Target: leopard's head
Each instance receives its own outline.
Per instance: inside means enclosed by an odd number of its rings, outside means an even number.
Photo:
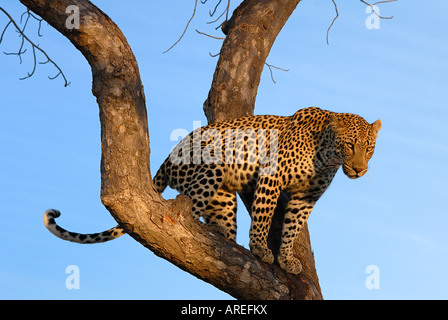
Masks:
[[[342,161],[343,172],[351,179],[355,179],[361,177],[367,172],[368,166],[368,162],[373,155],[378,132],[381,128],[382,125],[380,120],[375,121],[374,123],[370,124],[360,116],[346,113],[331,114],[330,120],[330,124],[336,135],[336,146]]]

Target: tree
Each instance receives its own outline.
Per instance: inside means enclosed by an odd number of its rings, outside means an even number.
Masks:
[[[191,216],[191,200],[181,195],[172,200],[165,200],[155,191],[150,172],[150,150],[145,97],[137,63],[130,47],[121,31],[107,15],[87,0],[19,0],[30,10],[38,15],[70,40],[83,55],[91,66],[93,78],[92,91],[97,100],[100,112],[102,152],[101,163],[101,200],[110,213],[131,237],[159,256],[171,262],[180,268],[239,299],[322,299],[308,232],[306,226],[295,243],[295,254],[302,262],[303,270],[300,275],[287,274],[276,265],[267,265],[256,258],[246,249],[210,231],[205,225],[197,223]],[[253,114],[259,81],[268,54],[278,34],[301,0],[244,0],[233,13],[232,17],[222,27],[225,37],[209,93],[203,107],[209,122],[221,121],[231,118]],[[283,213],[288,200],[288,194],[282,194],[275,213],[269,240],[271,249],[278,248]],[[67,17],[66,8],[74,5],[79,11],[79,28],[66,28]],[[242,193],[241,197],[249,211],[252,195]]]
[[[191,200],[181,194],[173,200],[165,200],[155,191],[149,166],[150,150],[145,97],[137,63],[130,47],[121,31],[107,15],[87,0],[20,0],[25,6],[67,37],[84,56],[91,66],[93,78],[92,91],[97,100],[100,112],[102,152],[101,163],[101,200],[111,214],[130,236],[156,254],[188,272],[239,299],[322,299],[307,230],[301,236],[296,250],[303,264],[303,271],[299,276],[287,274],[276,265],[268,265],[260,261],[246,249],[213,233],[204,225],[198,223],[191,217]],[[253,114],[254,104],[262,70],[271,47],[277,35],[300,0],[278,0],[255,1],[246,0],[236,9],[231,18],[222,28],[227,37],[224,41],[208,98],[203,106],[209,122],[221,121],[238,116]],[[79,11],[79,28],[66,28],[68,6],[75,6]],[[284,195],[279,203],[276,216],[280,216],[288,197]],[[251,195],[242,195],[243,202],[249,203]],[[273,235],[270,240],[274,244],[278,239]],[[240,77],[249,70],[250,77]],[[279,224],[274,222],[273,228]]]

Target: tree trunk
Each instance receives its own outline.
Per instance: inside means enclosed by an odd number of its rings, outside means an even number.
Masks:
[[[230,20],[223,25],[223,32],[227,35],[223,43],[208,98],[204,104],[204,111],[209,122],[220,122],[231,118],[252,115],[254,108],[260,77],[271,48],[278,34],[298,4],[301,0],[244,0],[234,12]]]
[[[213,232],[203,224],[196,222],[191,216],[191,200],[183,195],[173,200],[165,200],[155,191],[151,176],[149,158],[150,154],[147,116],[143,89],[137,63],[130,47],[121,31],[108,16],[87,0],[19,0],[26,6],[41,17],[70,40],[85,57],[92,68],[93,82],[92,92],[96,97],[100,112],[102,152],[101,163],[101,200],[115,219],[133,238],[159,256],[168,260],[182,269],[208,282],[238,299],[321,299],[321,293],[308,276],[295,276],[286,273],[276,265],[268,265],[258,260],[249,251]],[[71,5],[77,5],[80,13],[80,29],[68,29],[65,24],[67,16],[66,8]],[[230,24],[229,35],[235,27]],[[219,115],[222,108],[212,114]],[[276,17],[275,10],[270,15]],[[271,1],[256,1],[262,3]],[[208,110],[214,110],[209,105]]]

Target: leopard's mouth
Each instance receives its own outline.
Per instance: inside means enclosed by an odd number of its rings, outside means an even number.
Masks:
[[[356,179],[363,176],[367,171],[367,168],[355,168],[351,166],[344,164],[343,167],[343,173],[351,179]]]

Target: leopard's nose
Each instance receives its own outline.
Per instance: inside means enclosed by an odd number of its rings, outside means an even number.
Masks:
[[[359,174],[360,173],[365,169],[363,168],[353,167],[353,170],[357,173]]]

